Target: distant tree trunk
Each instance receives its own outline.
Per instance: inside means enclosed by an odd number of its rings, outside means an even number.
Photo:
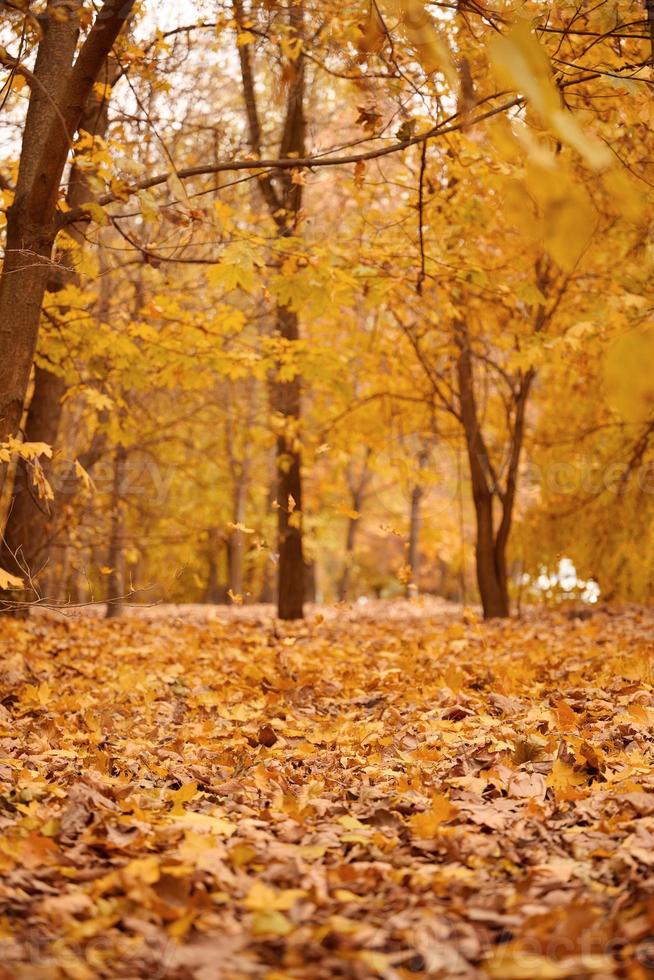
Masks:
[[[243,570],[246,536],[240,529],[233,529],[230,536],[229,545],[229,587],[234,595],[242,595],[244,586]],[[247,492],[247,474],[241,470],[237,478],[234,497],[233,522],[238,525],[244,525],[246,516]]]
[[[311,603],[316,603],[317,599],[317,573],[316,562],[313,560],[307,560],[305,563],[304,586],[305,591],[304,596],[305,601]]]
[[[417,482],[412,488],[410,502],[410,518],[407,562],[411,570],[411,578],[407,587],[407,594],[412,595],[419,587],[420,563],[420,536],[422,524],[421,506],[424,493],[424,489],[421,483]],[[426,450],[422,450],[418,455],[418,466],[420,472],[425,466],[428,459],[428,454]]]
[[[42,22],[42,35],[35,64],[33,85],[23,135],[15,198],[7,213],[5,258],[0,279],[0,441],[18,432],[35,351],[43,299],[51,265],[52,253],[57,232],[56,213],[59,187],[73,138],[90,94],[114,42],[131,11],[135,0],[105,0],[75,60],[80,28],[81,3],[77,0],[49,0]],[[6,467],[2,467],[0,481],[6,479]]]
[[[352,565],[358,520],[350,517],[348,521],[346,535],[344,563],[342,573],[339,582],[337,592],[338,600],[342,602],[346,601],[349,593],[352,569]]]
[[[337,596],[339,601],[346,601],[348,597],[350,586],[355,543],[359,524],[359,514],[363,506],[366,490],[371,478],[371,474],[368,465],[372,449],[366,446],[363,464],[358,475],[354,474],[349,465],[347,480],[350,492],[351,507],[353,514],[348,517],[343,568],[337,589]]]
[[[123,491],[125,480],[127,460],[127,452],[124,446],[117,446],[114,458],[114,472],[112,492],[110,532],[107,559],[107,564],[110,570],[107,580],[107,606],[106,617],[110,619],[120,617],[123,613],[125,588],[124,573],[124,545],[125,529]]]
[[[219,551],[225,550],[227,543],[217,527],[210,527],[208,531],[207,559],[208,563],[208,578],[204,602],[211,604],[225,604],[227,595],[227,587],[220,582],[219,561]]]

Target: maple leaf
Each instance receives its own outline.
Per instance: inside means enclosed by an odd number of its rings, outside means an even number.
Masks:
[[[552,770],[547,780],[547,784],[554,792],[557,799],[566,800],[573,800],[579,798],[585,794],[579,792],[577,787],[586,786],[586,779],[583,773],[578,773],[569,765],[560,759],[556,759],[553,765]]]
[[[451,819],[457,813],[457,809],[444,794],[433,794],[430,809],[425,812],[413,815],[409,820],[409,824],[415,837],[423,839],[430,839],[438,835],[441,829],[441,825]]]

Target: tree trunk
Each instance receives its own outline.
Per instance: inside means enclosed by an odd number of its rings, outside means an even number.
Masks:
[[[506,540],[496,545],[493,516],[493,499],[497,490],[495,477],[480,426],[475,395],[472,356],[466,324],[457,324],[456,340],[459,350],[457,365],[460,411],[466,442],[476,520],[476,543],[475,548],[477,581],[485,619],[508,617],[510,613],[507,580],[505,572],[505,558]]]
[[[244,582],[243,573],[243,564],[246,538],[244,532],[238,529],[233,529],[229,540],[229,587],[233,594],[239,596],[243,595]],[[236,480],[233,522],[239,526],[245,523],[247,495],[247,479],[245,473],[240,473]]]
[[[207,547],[208,575],[204,601],[208,604],[225,604],[227,600],[227,586],[220,581],[219,564],[219,553],[225,551],[229,554],[228,543],[217,527],[210,527],[207,533],[208,540]]]
[[[281,429],[277,438],[277,461],[278,547],[279,558],[278,569],[278,618],[290,620],[302,618],[305,588],[302,531],[302,504],[301,453],[298,430],[300,418],[300,377],[287,381],[275,380],[273,384],[273,409],[280,418]],[[277,310],[277,322],[280,335],[286,340],[296,341],[299,336],[297,315],[284,306]]]
[[[60,496],[55,486],[55,500],[48,505],[37,498],[30,488],[28,467],[20,462],[13,490],[13,501],[8,515],[3,543],[0,549],[0,567],[17,575],[21,575],[15,556],[20,555],[20,568],[29,570],[31,580],[36,578],[37,565],[47,559],[49,537]],[[53,447],[56,442],[61,420],[66,383],[63,377],[37,365],[35,369],[33,392],[26,418],[25,437],[26,442],[43,442]],[[103,89],[102,96],[94,90],[89,97],[79,125],[79,130],[104,138],[108,125],[108,102]],[[69,177],[66,201],[70,208],[78,207],[93,198],[87,171],[73,163]],[[78,281],[70,251],[58,252],[55,267],[48,276],[47,290],[55,293],[67,285]],[[112,86],[118,75],[117,66],[111,59],[106,65],[106,83]],[[69,236],[80,246],[85,242],[80,230],[71,225]],[[77,478],[73,481],[67,480],[63,491],[70,496],[70,487],[80,483]],[[47,479],[51,468],[50,461],[44,458],[41,462]]]
[[[476,519],[476,540],[475,549],[477,582],[485,619],[508,617],[510,613],[507,582],[506,575],[502,576],[497,560],[493,528],[493,496],[489,494],[474,500]],[[505,561],[503,553],[500,558]]]
[[[0,283],[0,442],[18,432],[34,356],[44,293],[52,266],[51,259],[57,230],[56,217],[59,187],[73,138],[90,94],[114,42],[131,11],[135,0],[105,0],[73,64],[79,35],[80,0],[49,0],[43,20],[43,35],[38,49],[34,72],[36,82],[33,86],[23,135],[15,199],[8,211],[5,258]],[[0,474],[1,482],[6,478],[6,465]]]
[[[348,518],[345,547],[345,553],[343,569],[339,582],[337,592],[338,601],[345,602],[348,597],[350,586],[354,548],[356,537],[358,519],[354,518]],[[358,506],[353,506],[353,510],[358,510]]]
[[[278,569],[278,617],[289,620],[303,618],[304,582],[304,566],[302,536],[302,491],[300,433],[301,409],[301,379],[297,376],[289,381],[274,380],[272,384],[272,409],[279,416],[280,428],[277,439]],[[258,185],[281,239],[295,234],[302,204],[302,182],[293,180],[291,172],[282,171],[274,175],[263,175]],[[288,85],[284,126],[279,148],[279,157],[304,156],[306,123],[304,118],[305,58],[301,49],[296,58],[288,60]],[[255,154],[261,155],[261,128],[256,96],[255,78],[249,45],[239,45],[238,49],[250,146]],[[288,307],[278,306],[276,312],[276,329],[279,336],[292,343],[299,339],[298,315]],[[288,23],[292,36],[302,39],[303,35],[304,13],[302,0],[297,0],[288,6]],[[244,14],[242,0],[232,0],[238,30],[244,29]]]
[[[48,501],[39,499],[32,485],[29,465],[21,460],[18,465],[4,537],[0,549],[0,567],[12,574],[22,576],[27,573],[30,581],[38,577],[38,565],[46,549],[49,529],[52,521],[52,511]],[[49,445],[55,444],[60,419],[59,404],[65,390],[63,379],[37,366],[35,370],[34,392],[26,422],[25,438],[26,442],[44,442]]]
[[[407,592],[409,596],[417,593],[419,586],[420,564],[420,537],[422,522],[421,506],[424,493],[424,489],[420,481],[412,487],[410,503],[410,519],[407,561],[411,571],[411,578],[407,587]],[[418,469],[422,470],[427,464],[428,456],[426,449],[422,449],[418,455]]]
[[[125,479],[127,459],[126,447],[118,446],[115,453],[110,533],[107,563],[110,570],[107,581],[107,602],[106,619],[119,618],[123,613],[125,585],[124,578],[124,512],[123,491]]]

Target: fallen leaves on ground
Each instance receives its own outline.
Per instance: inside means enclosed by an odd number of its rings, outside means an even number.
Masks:
[[[218,618],[202,623],[150,619],[2,622],[0,733],[0,978],[160,977],[197,980],[214,978],[451,977],[539,978],[622,977],[639,980],[654,976],[654,814],[652,648],[654,613],[634,608],[575,620],[553,613],[487,625],[452,615],[413,614],[404,603],[399,612],[369,616],[345,611],[284,627],[265,619]]]

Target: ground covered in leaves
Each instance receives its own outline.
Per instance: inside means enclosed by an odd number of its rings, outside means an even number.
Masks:
[[[554,613],[493,625],[405,604],[391,612],[314,614],[303,625],[281,626],[268,618],[220,618],[202,622],[131,617],[112,624],[88,618],[2,622],[0,668],[0,978],[162,977],[178,980],[318,978],[491,977],[501,978],[654,977],[653,612],[631,609],[578,619]]]

